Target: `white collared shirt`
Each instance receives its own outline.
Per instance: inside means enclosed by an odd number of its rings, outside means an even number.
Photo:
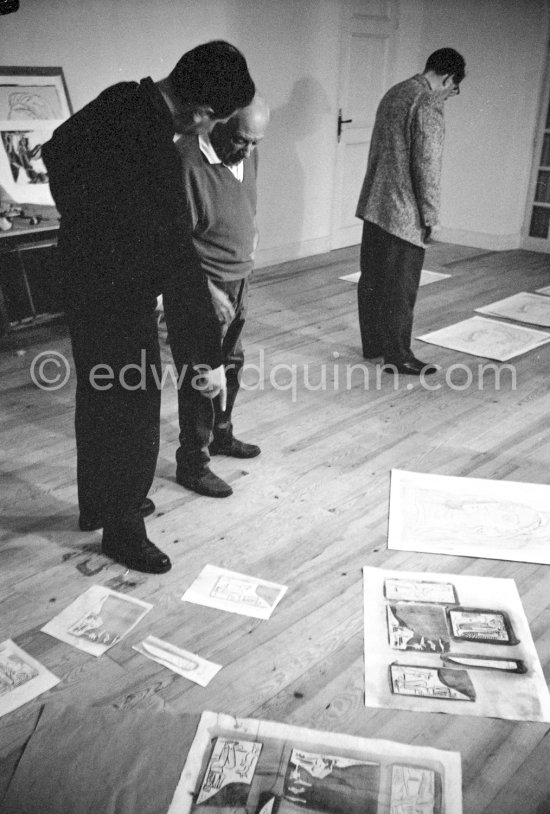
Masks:
[[[212,145],[208,135],[200,134],[198,137],[200,150],[206,157],[210,164],[224,164],[219,158]],[[237,180],[242,183],[243,179],[243,161],[241,160],[237,165],[224,165],[230,170]]]

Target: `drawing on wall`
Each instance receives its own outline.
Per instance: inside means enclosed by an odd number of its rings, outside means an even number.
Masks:
[[[422,269],[420,281],[419,285],[422,286],[442,280],[450,277],[451,275],[424,269]],[[360,272],[355,272],[347,275],[340,276],[339,279],[349,282],[358,283],[360,276]]]
[[[60,679],[55,676],[10,639],[0,643],[0,717],[16,709],[59,683]]]
[[[182,596],[182,600],[248,616],[263,619],[268,619],[288,588],[282,585],[207,564],[197,578]]]
[[[400,604],[387,604],[388,635],[390,646],[395,649],[435,652],[442,653],[449,651],[449,633],[445,610],[441,605],[435,605],[411,603],[402,603]]]
[[[447,584],[423,580],[387,579],[384,584],[384,592],[387,599],[400,601],[423,602],[434,604],[457,604],[457,599],[454,587],[451,583]]]
[[[256,719],[239,719],[211,712],[203,712],[168,813],[179,814],[212,810],[220,814],[234,814],[236,808],[254,814],[293,814],[307,810],[329,814],[403,814],[408,810],[426,814],[462,814],[460,754],[381,740],[372,740]]]
[[[221,668],[221,665],[216,664],[156,637],[148,636],[141,643],[134,645],[133,649],[150,659],[164,666],[182,676],[204,687],[208,684]]]
[[[455,607],[447,609],[452,637],[458,640],[465,640],[506,645],[515,645],[519,643],[514,634],[507,614],[501,611],[487,610],[472,608]]]
[[[474,687],[467,671],[465,670],[408,665],[393,663],[390,667],[390,680],[392,693],[402,695],[417,696],[425,698],[455,701],[475,701],[476,695]]]
[[[475,316],[450,326],[416,337],[422,341],[468,354],[487,358],[499,361],[506,361],[527,352],[540,347],[550,341],[550,333],[479,316]]]
[[[435,711],[454,714],[499,717],[513,720],[550,721],[550,695],[514,580],[446,574],[403,572],[364,567],[365,706],[416,711]],[[395,579],[416,583],[440,583],[441,591],[431,590],[437,600],[444,591],[451,601],[447,604],[435,603],[394,602],[388,599],[388,587]],[[430,606],[434,614],[427,613]]]
[[[4,203],[54,205],[49,188],[47,170],[41,156],[42,145],[51,138],[54,130],[73,113],[61,68],[0,67],[0,186]]]
[[[417,473],[392,469],[391,478],[388,537],[388,548],[433,553],[502,559],[546,564],[550,564],[550,485]]]
[[[550,299],[533,293],[521,292],[514,295],[475,309],[479,313],[516,320],[524,323],[550,327]]]
[[[41,629],[44,632],[95,656],[100,656],[108,649],[122,640],[138,623],[153,606],[149,603],[114,591],[103,586],[95,585],[82,594],[70,605]]]

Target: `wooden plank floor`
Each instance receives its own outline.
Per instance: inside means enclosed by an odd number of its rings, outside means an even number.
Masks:
[[[216,457],[213,469],[232,484],[235,494],[227,500],[212,500],[181,489],[174,481],[177,416],[176,393],[169,385],[163,391],[161,454],[152,493],[158,511],[147,524],[151,538],[172,557],[174,569],[164,577],[128,573],[99,554],[100,533],[77,532],[73,420],[74,372],[64,388],[44,393],[30,381],[29,366],[39,351],[54,350],[70,355],[64,327],[52,328],[31,346],[21,333],[0,352],[0,446],[2,463],[0,641],[10,637],[63,679],[58,687],[0,721],[0,758],[19,743],[41,702],[50,697],[69,703],[199,711],[207,709],[456,750],[462,753],[465,814],[539,814],[550,811],[550,738],[547,725],[467,717],[367,709],[363,702],[362,565],[515,578],[547,678],[550,674],[550,568],[529,564],[386,551],[390,468],[550,484],[550,346],[514,360],[516,379],[486,375],[478,388],[480,359],[416,342],[418,357],[442,364],[441,387],[427,392],[419,382],[376,375],[375,364],[363,363],[370,379],[352,365],[360,365],[355,286],[337,278],[358,269],[357,246],[259,271],[253,280],[246,338],[247,370],[235,413],[236,435],[262,445],[263,455],[247,462]],[[428,250],[425,267],[451,274],[450,279],[420,288],[414,332],[420,334],[471,316],[474,308],[516,292],[550,284],[548,256],[519,251],[499,253],[436,243]],[[154,609],[124,642],[97,660],[40,632],[41,626],[92,584],[107,584],[153,603]],[[207,562],[287,584],[289,590],[270,621],[254,620],[180,602],[181,595]],[[158,635],[224,666],[208,688],[200,688],[138,655],[130,646],[148,634]]]

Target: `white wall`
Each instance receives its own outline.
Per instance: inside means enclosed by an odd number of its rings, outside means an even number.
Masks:
[[[331,216],[336,147],[336,121],[338,105],[339,33],[344,0],[22,0],[19,12],[1,17],[0,34],[1,61],[6,65],[62,66],[75,110],[112,82],[150,75],[156,80],[166,75],[184,51],[205,40],[222,37],[236,44],[246,54],[252,75],[272,106],[272,121],[260,153],[259,220],[261,235],[258,265],[324,251],[330,246]],[[450,44],[465,54],[468,73],[461,96],[447,102],[447,140],[443,176],[442,239],[490,248],[508,248],[519,245],[526,198],[548,27],[547,0],[401,0],[394,82],[421,70],[426,56],[434,49]]]
[[[492,249],[516,248],[520,244],[533,152],[533,140],[536,129],[542,78],[549,32],[547,0],[425,0],[423,41],[427,53],[447,45],[454,47],[465,55],[467,75],[459,96],[446,102],[447,131],[442,189],[441,239]]]
[[[110,83],[150,75],[156,80],[166,75],[184,51],[208,39],[225,38],[244,51],[253,77],[273,108],[269,132],[261,148],[259,191],[259,224],[261,236],[258,265],[328,249],[330,226],[336,125],[339,33],[341,5],[338,0],[23,0],[19,12],[0,18],[0,48],[4,65],[62,66],[74,109],[79,109]]]

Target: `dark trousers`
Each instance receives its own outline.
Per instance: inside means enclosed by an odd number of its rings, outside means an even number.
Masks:
[[[360,259],[361,274],[358,285],[358,306],[363,355],[368,358],[382,354],[386,363],[400,363],[412,359],[411,342],[414,309],[425,252],[424,248],[412,244],[387,232],[369,221],[364,221]]]
[[[225,292],[234,307],[235,315],[232,321],[223,327],[222,356],[226,374],[227,394],[226,410],[222,412],[219,396],[211,400],[203,395],[192,383],[197,374],[192,365],[197,364],[194,337],[198,327],[194,324],[192,314],[178,320],[172,312],[170,300],[165,295],[164,304],[167,319],[170,343],[178,377],[185,371],[178,389],[179,435],[179,447],[176,453],[177,470],[196,474],[206,467],[210,460],[208,448],[213,439],[220,440],[231,437],[233,432],[232,413],[240,385],[240,375],[244,362],[244,353],[241,340],[241,334],[245,323],[248,297],[248,279],[214,283]]]
[[[145,527],[139,509],[153,482],[159,448],[160,394],[153,371],[159,376],[161,371],[157,324],[155,316],[156,298],[148,296],[134,300],[121,295],[95,302],[87,298],[86,307],[77,304],[69,298],[66,308],[77,378],[75,424],[77,451],[78,500],[81,513],[102,519],[106,535],[145,535]],[[94,386],[89,379],[96,365],[101,365]]]

